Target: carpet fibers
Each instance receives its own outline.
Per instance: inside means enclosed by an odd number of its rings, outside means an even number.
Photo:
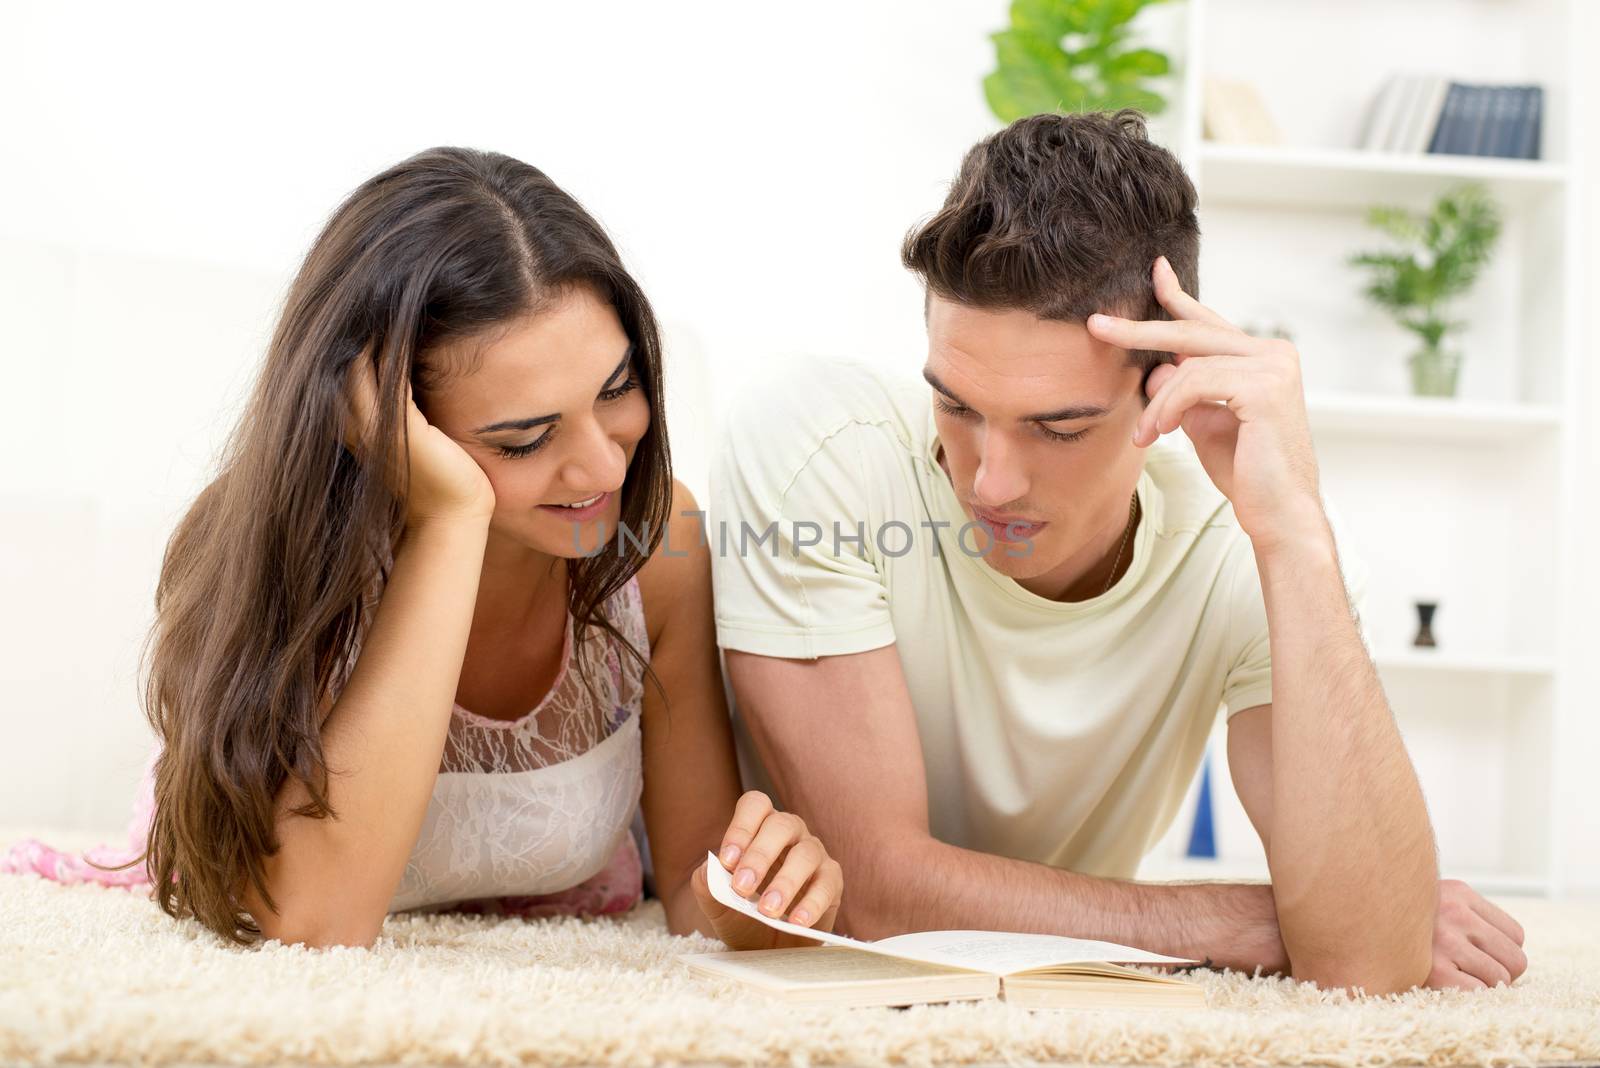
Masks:
[[[674,959],[677,953],[720,948],[711,940],[671,938],[654,901],[616,920],[525,921],[461,915],[390,917],[375,948],[314,951],[273,943],[250,949],[229,947],[192,922],[178,924],[136,893],[94,886],[59,886],[33,876],[0,876],[0,1064],[617,1065],[721,1064],[846,1065],[1017,1064],[1047,1062],[1174,1066],[1568,1064],[1600,1061],[1600,906],[1516,899],[1504,903],[1528,930],[1529,972],[1512,987],[1474,993],[1416,992],[1389,999],[1357,999],[1285,980],[1199,973],[1211,1004],[1205,1012],[1151,1014],[1029,1012],[997,1002],[866,1010],[785,1007],[759,994],[692,978]]]

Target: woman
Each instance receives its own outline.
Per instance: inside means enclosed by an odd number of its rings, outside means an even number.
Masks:
[[[161,907],[240,943],[261,936],[312,945],[371,944],[389,911],[445,907],[534,915],[620,911],[640,898],[640,858],[628,826],[641,800],[657,890],[674,933],[699,929],[741,949],[786,944],[788,939],[711,899],[702,862],[711,847],[765,914],[831,929],[842,886],[839,869],[801,822],[754,792],[740,796],[714,641],[708,554],[688,491],[671,480],[657,327],[648,303],[594,218],[535,168],[498,154],[442,147],[419,154],[362,184],[329,220],[291,287],[259,381],[216,477],[172,535],[159,580],[144,707],[161,743],[131,835],[144,870],[101,874],[99,881],[151,885]],[[8,865],[65,879],[103,870],[104,851],[79,861],[33,841],[12,849]]]

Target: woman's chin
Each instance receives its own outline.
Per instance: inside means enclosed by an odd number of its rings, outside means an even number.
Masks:
[[[616,545],[618,538],[618,518],[615,513],[585,520],[575,521],[559,519],[552,521],[542,516],[530,546],[557,557],[573,559],[592,557]]]

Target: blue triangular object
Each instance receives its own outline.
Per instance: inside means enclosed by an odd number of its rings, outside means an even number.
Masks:
[[[1186,856],[1202,858],[1216,858],[1216,852],[1213,823],[1213,809],[1211,793],[1210,760],[1208,754],[1202,765],[1202,773],[1194,820]]]

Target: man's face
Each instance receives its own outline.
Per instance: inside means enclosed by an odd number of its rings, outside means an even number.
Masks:
[[[1081,323],[1047,321],[1025,311],[976,309],[936,297],[930,296],[927,318],[929,353],[924,375],[933,387],[943,464],[969,518],[992,530],[992,538],[979,537],[988,564],[1041,596],[1055,597],[1117,545],[1128,523],[1130,497],[1143,463],[1143,450],[1132,444],[1132,432],[1143,407],[1140,369],[1128,363],[1126,351],[1092,338]]]

